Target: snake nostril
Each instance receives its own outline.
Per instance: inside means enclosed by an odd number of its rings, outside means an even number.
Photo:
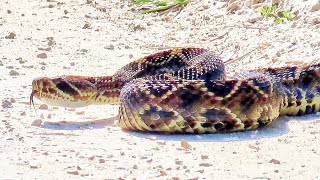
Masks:
[[[32,82],[32,92],[33,90],[32,94],[34,91],[38,91],[38,90],[39,84],[38,86],[39,83],[38,82],[39,80],[38,79],[34,79]]]
[[[33,80],[32,83],[32,88],[35,90],[39,90],[39,87],[44,86],[45,86],[44,83],[45,83],[45,79],[43,78],[37,78]]]
[[[32,88],[34,88],[36,84],[36,80],[35,78],[32,82]]]

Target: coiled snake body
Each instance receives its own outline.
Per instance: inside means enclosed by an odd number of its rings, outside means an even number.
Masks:
[[[142,131],[151,131],[177,133],[200,133],[227,132],[254,129],[268,124],[281,115],[303,115],[318,112],[320,108],[320,64],[311,65],[306,67],[296,67],[268,68],[250,71],[237,75],[231,79],[226,79],[224,65],[220,57],[205,49],[197,48],[180,48],[161,52],[144,57],[128,64],[119,70],[112,76],[91,77],[85,76],[63,76],[52,78],[44,77],[35,79],[32,84],[31,102],[34,97],[53,105],[77,107],[93,104],[120,104],[119,117],[119,126],[125,130]]]

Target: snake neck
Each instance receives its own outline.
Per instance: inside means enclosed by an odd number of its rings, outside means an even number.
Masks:
[[[116,78],[113,77],[115,76],[105,76],[101,77],[92,77],[95,79],[94,84],[94,89],[92,89],[91,93],[94,94],[91,99],[92,104],[119,104],[119,98],[120,92],[123,87],[127,82],[127,81],[120,80]]]

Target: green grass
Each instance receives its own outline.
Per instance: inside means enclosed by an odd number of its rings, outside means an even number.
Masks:
[[[189,0],[163,0],[159,1],[155,0],[132,0],[133,3],[138,5],[142,5],[146,4],[147,5],[151,5],[152,7],[153,8],[139,11],[142,13],[150,13],[164,11],[176,6],[186,6],[189,2]]]
[[[277,8],[277,6],[275,5],[271,6],[266,6],[261,8],[260,11],[261,15],[267,17],[275,17],[275,22],[279,24],[283,23],[285,19],[286,20],[290,21],[294,20],[294,15],[287,11],[282,11],[276,12]]]

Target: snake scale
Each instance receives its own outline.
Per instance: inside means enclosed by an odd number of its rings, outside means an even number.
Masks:
[[[211,51],[200,48],[180,48],[160,52],[141,58],[126,65],[119,70],[112,76],[93,77],[89,76],[76,76],[42,77],[33,80],[30,100],[33,104],[33,96],[49,104],[58,106],[79,107],[94,104],[119,104],[119,125],[123,130],[179,133],[205,133],[238,131],[254,129],[265,126],[281,115],[303,115],[318,112],[320,108],[320,64],[316,64],[305,67],[297,67],[267,68],[248,71],[227,79],[225,73],[225,67],[221,58]]]

